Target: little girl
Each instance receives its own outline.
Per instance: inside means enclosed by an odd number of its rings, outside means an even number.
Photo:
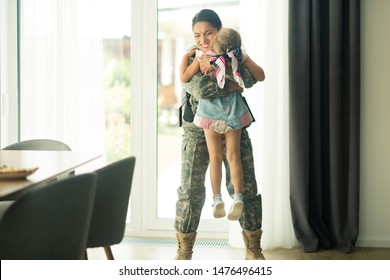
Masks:
[[[233,203],[229,211],[228,216],[228,220],[236,220],[240,219],[243,211],[244,204],[242,192],[243,190],[243,172],[240,154],[240,147],[241,129],[250,125],[253,120],[248,108],[244,102],[240,93],[235,91],[226,96],[210,99],[200,99],[193,123],[198,126],[204,129],[210,160],[210,174],[213,193],[213,212],[215,218],[220,218],[225,216],[224,204],[221,194],[222,167],[223,157],[223,135],[225,141],[226,155],[234,188]],[[242,61],[241,44],[241,39],[240,35],[236,30],[229,28],[223,28],[215,35],[212,45],[212,50],[218,54],[213,54],[209,62],[215,66],[213,73],[217,80],[219,87],[223,88],[225,83],[226,78],[233,79],[242,87],[244,87],[238,68],[238,61]],[[187,67],[188,57],[184,56],[181,67],[181,81],[184,83],[189,81],[199,70],[199,63],[193,63]]]

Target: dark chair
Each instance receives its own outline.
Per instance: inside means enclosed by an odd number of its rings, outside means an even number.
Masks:
[[[32,140],[27,140],[15,143],[10,145],[3,148],[3,150],[43,150],[62,151],[71,151],[70,147],[66,144],[62,142],[56,140],[48,139],[30,139]]]
[[[114,257],[110,246],[121,242],[124,236],[128,208],[135,165],[135,157],[127,157],[106,166],[96,171],[97,177],[95,200],[87,244],[86,248],[104,247],[106,258],[113,261]],[[88,258],[87,253],[85,249],[85,257]]]
[[[90,173],[75,176],[60,180],[45,186],[33,187],[13,203],[6,211],[0,221],[0,259],[23,259],[27,260],[38,259],[42,260],[47,259],[56,259],[60,260],[73,259],[83,259],[90,223],[95,195],[96,179],[96,174]]]

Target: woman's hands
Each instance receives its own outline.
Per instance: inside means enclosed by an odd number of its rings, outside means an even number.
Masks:
[[[210,60],[211,56],[212,55],[204,54],[202,56],[198,58],[200,70],[202,73],[202,74],[206,75],[216,70],[215,66],[210,64]]]
[[[238,92],[240,95],[243,91],[243,88],[242,87],[238,85],[238,83],[234,81],[230,81],[229,86],[229,92]]]

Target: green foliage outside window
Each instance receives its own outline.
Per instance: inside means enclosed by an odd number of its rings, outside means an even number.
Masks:
[[[108,40],[104,42],[104,84],[105,96],[104,100],[105,104],[105,138],[107,158],[108,162],[112,162],[126,156],[130,155],[131,132],[130,107],[131,102],[130,97],[131,90],[130,83],[130,64],[129,49],[125,46],[129,46],[129,39],[124,38],[123,40]]]

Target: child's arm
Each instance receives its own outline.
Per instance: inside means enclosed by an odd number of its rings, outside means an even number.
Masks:
[[[195,54],[195,49],[191,49],[193,50],[188,51],[183,57],[180,68],[180,79],[182,83],[186,83],[191,80],[191,79],[194,75],[200,71],[199,62],[197,59],[193,59],[192,63],[189,66],[188,63],[189,59]]]

